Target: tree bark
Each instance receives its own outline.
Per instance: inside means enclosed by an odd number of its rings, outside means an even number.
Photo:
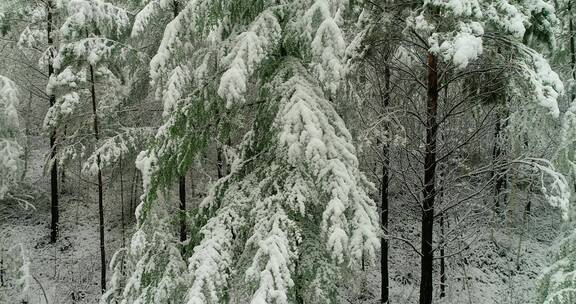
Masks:
[[[432,53],[428,53],[427,58],[428,71],[427,80],[427,100],[426,105],[427,109],[426,132],[424,162],[424,182],[422,212],[421,235],[421,274],[419,304],[431,304],[433,297],[433,237],[434,215],[434,204],[436,192],[435,184],[436,166],[436,150],[437,132],[438,126],[436,121],[437,117],[438,95],[438,85],[437,58]]]
[[[180,215],[179,213],[180,221],[180,242],[184,242],[187,238],[186,231],[187,231],[186,226],[186,180],[185,176],[181,176],[179,180],[179,196],[180,202],[179,207]]]
[[[30,155],[30,132],[31,118],[27,116],[26,116],[24,122],[25,120],[25,126],[26,144],[24,148],[24,153],[23,157],[24,159],[24,163],[22,173],[20,177],[20,181],[24,181],[27,171],[28,171]],[[26,107],[26,111],[30,113],[31,113],[32,109],[32,92],[30,92],[28,100]]]
[[[124,198],[124,190],[123,173],[123,169],[122,156],[120,156],[119,160],[120,180],[120,188],[121,208],[121,227],[122,247],[124,248],[126,247],[125,232],[125,225]]]
[[[120,187],[121,209],[121,226],[122,248],[126,248],[125,230],[125,213],[124,192],[123,171],[123,160],[121,155],[119,159],[120,182]],[[122,258],[121,265],[121,274],[125,276],[125,267],[124,258]]]
[[[444,241],[445,243],[444,232],[444,216],[443,212],[440,216],[440,229],[441,237],[440,258],[440,293],[439,297],[442,298],[446,296],[446,276],[445,255],[445,246]]]
[[[2,255],[0,257],[0,287],[4,287],[4,261],[3,252],[0,252]],[[0,249],[2,249],[1,247]]]
[[[389,212],[389,167],[390,163],[389,158],[389,150],[388,141],[384,139],[382,151],[383,156],[382,173],[381,200],[381,222],[382,228],[386,234],[388,234]],[[389,246],[388,239],[382,236],[381,241],[381,304],[389,303],[389,275],[388,254]],[[390,77],[391,75],[388,60],[388,56],[385,56],[386,60],[384,70],[385,91],[382,105],[384,109],[387,109],[390,103]],[[389,124],[385,126],[389,128]]]
[[[184,242],[187,238],[186,233],[187,229],[186,228],[186,178],[184,173],[179,179],[179,204],[180,236],[180,242]],[[179,12],[179,8],[178,1],[174,0],[173,3],[173,17],[176,18]]]
[[[574,27],[572,13],[572,1],[569,1],[568,5],[569,21],[570,46],[570,59],[571,74],[573,81],[576,81],[576,56],[574,32]],[[576,98],[576,93],[573,89],[571,96],[571,102],[573,102]],[[576,181],[575,181],[573,186],[576,191]]]
[[[571,73],[573,80],[576,80],[576,56],[574,32],[574,28],[572,14],[572,1],[569,1],[568,6],[568,11],[570,15],[569,20],[570,45],[570,57]],[[575,101],[573,100],[576,99],[576,92],[573,91],[571,95],[571,101]]]
[[[97,172],[98,184],[98,197],[99,219],[100,256],[101,260],[101,290],[103,294],[106,289],[106,263],[104,226],[103,193],[103,185],[101,167],[101,161],[100,154],[97,154],[96,158],[98,170]],[[93,130],[96,141],[99,141],[99,131],[97,111],[97,102],[95,88],[95,80],[93,67],[91,64],[89,68],[91,83],[91,87],[90,91],[91,93],[93,121]]]
[[[495,204],[496,212],[501,213],[503,205],[505,205],[508,199],[507,194],[503,192],[507,186],[507,175],[505,169],[499,168],[501,169],[494,169],[493,172],[495,176],[495,186],[494,190]],[[493,161],[493,166],[499,165],[500,159],[505,154],[505,150],[502,149],[498,140],[501,133],[507,126],[507,119],[502,120],[501,113],[497,109],[496,114],[495,136],[494,134],[495,139],[492,154]],[[504,109],[503,117],[507,118],[508,114],[508,110]]]
[[[495,176],[495,192],[496,206],[497,212],[501,212],[502,204],[506,204],[507,199],[507,194],[503,192],[506,188],[507,182],[506,169],[499,169],[494,172]],[[496,119],[497,121],[495,127],[495,140],[493,150],[493,163],[498,165],[499,160],[505,152],[501,147],[498,139],[503,130],[507,127],[507,120],[508,112],[506,109],[503,114],[505,118],[502,122],[502,117],[498,109],[496,113]]]
[[[440,235],[440,246],[439,250],[440,258],[440,293],[439,297],[442,298],[446,296],[446,265],[445,252],[446,242],[444,225],[445,217],[445,213],[441,212],[439,215]],[[442,166],[438,171],[439,178],[438,195],[438,200],[437,204],[441,205],[443,204],[445,205],[444,197],[445,182],[446,166]],[[440,140],[441,144],[445,142],[444,139],[444,135],[440,132]],[[445,89],[445,99],[443,100],[448,100],[448,86]]]
[[[134,168],[133,171],[131,184],[130,195],[130,200],[129,213],[130,211],[129,219],[134,219],[135,215],[135,207],[137,198],[138,184],[138,169]]]
[[[50,135],[50,149],[51,179],[51,229],[50,242],[55,243],[57,239],[59,227],[59,204],[58,181],[58,173],[56,153],[56,142],[57,136],[55,128]],[[46,4],[47,14],[47,38],[48,46],[50,49],[50,58],[48,61],[48,77],[52,77],[55,73],[53,63],[54,55],[52,32],[52,11],[53,5],[52,0],[47,0]],[[49,99],[50,107],[54,106],[56,99],[55,94],[50,94]]]
[[[501,130],[501,118],[497,109],[496,114],[496,118],[494,134],[494,142],[492,152],[492,160],[493,166],[496,166],[501,155],[501,151],[498,140]],[[494,190],[495,206],[497,212],[501,211],[500,210],[500,201],[501,191],[503,187],[503,176],[499,170],[494,169],[493,173],[495,176],[495,186]]]
[[[217,175],[218,179],[222,178],[224,175],[224,171],[223,154],[221,146],[218,144],[216,145],[218,145],[216,149],[217,149]]]
[[[66,193],[66,177],[65,166],[62,164],[59,169],[61,177],[60,182],[60,186],[62,193]],[[65,139],[67,135],[67,126],[68,125],[64,124],[62,132],[62,138],[64,138]]]

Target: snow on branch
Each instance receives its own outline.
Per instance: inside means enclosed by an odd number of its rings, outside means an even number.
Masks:
[[[322,186],[322,190],[329,198],[322,216],[321,229],[327,236],[327,249],[337,261],[342,262],[347,254],[351,252],[355,260],[367,252],[373,254],[379,245],[377,222],[374,203],[365,192],[365,189],[372,189],[371,185],[358,170],[358,162],[349,132],[341,119],[319,89],[313,85],[313,81],[304,76],[308,73],[300,67],[294,67],[299,72],[279,87],[279,95],[284,97],[275,123],[280,131],[278,135],[279,143],[278,152],[291,166],[300,167],[304,164]],[[352,213],[350,223],[348,211]],[[351,230],[353,237],[349,239]]]
[[[557,73],[554,72],[545,58],[541,54],[529,49],[525,49],[527,58],[527,60],[519,65],[524,73],[524,76],[532,86],[536,101],[542,106],[548,109],[550,113],[554,118],[559,117],[560,113],[558,105],[558,99],[560,95],[564,93],[564,86]]]
[[[16,84],[12,81],[4,76],[0,76],[0,200],[5,197],[17,181],[21,167],[22,160],[19,158],[22,154],[23,150],[21,146],[18,142],[20,135],[20,127],[18,111],[17,112],[18,101]]]
[[[136,38],[140,37],[147,30],[148,30],[152,22],[153,21],[166,15],[171,11],[168,10],[170,1],[162,0],[153,0],[149,1],[136,15],[132,27],[131,37]]]
[[[557,170],[549,160],[541,158],[528,158],[525,160],[519,160],[518,162],[532,167],[538,170],[541,175],[540,182],[541,180],[541,188],[542,192],[548,201],[552,206],[560,208],[563,217],[566,221],[568,218],[571,192],[571,188],[564,175]]]
[[[270,10],[261,13],[257,19],[252,22],[247,31],[240,34],[235,38],[231,50],[227,56],[222,59],[222,64],[228,68],[222,76],[218,90],[218,95],[227,101],[226,106],[230,107],[234,102],[243,101],[249,79],[251,75],[265,58],[270,50],[278,41],[280,37],[281,28],[276,17],[272,11]]]
[[[223,298],[223,293],[230,277],[229,270],[233,265],[235,238],[235,231],[240,230],[245,223],[245,220],[241,214],[244,207],[243,205],[248,202],[243,199],[242,189],[234,187],[232,193],[238,195],[234,198],[239,203],[233,203],[223,207],[219,210],[217,215],[209,220],[207,224],[200,230],[203,237],[202,241],[194,249],[193,254],[188,261],[190,277],[192,282],[188,290],[187,304],[198,304],[219,303]]]
[[[63,1],[58,1],[59,5],[69,11],[69,15],[60,29],[60,33],[64,39],[71,41],[83,38],[87,30],[91,32],[95,26],[100,35],[108,37],[115,37],[122,36],[130,24],[127,12],[123,9],[110,3],[100,0],[67,0]]]
[[[142,147],[154,133],[153,128],[125,128],[122,132],[112,137],[105,139],[92,153],[84,163],[82,169],[84,173],[95,175],[98,169],[97,162],[99,156],[101,163],[101,167],[109,166],[115,163],[123,156],[131,152],[136,151]]]

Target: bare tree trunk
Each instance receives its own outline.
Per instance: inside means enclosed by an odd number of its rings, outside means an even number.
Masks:
[[[106,289],[106,263],[104,231],[103,189],[103,185],[101,167],[101,159],[99,154],[97,154],[96,158],[98,170],[97,172],[98,182],[98,197],[99,219],[99,229],[100,247],[101,269],[101,288],[103,294]],[[89,69],[91,82],[91,94],[93,117],[93,123],[94,135],[97,142],[99,139],[99,131],[97,111],[97,104],[95,88],[95,80],[93,67],[91,64]]]
[[[528,219],[529,209],[530,208],[526,208],[523,213],[522,220],[521,232],[519,238],[517,251],[516,258],[516,270],[518,271],[522,270],[521,269],[522,245],[524,240],[524,237],[526,229],[526,223]],[[530,203],[532,198],[532,189],[529,189],[528,193],[528,197],[527,199],[528,203],[528,207]]]
[[[446,296],[446,276],[445,255],[445,246],[444,241],[445,243],[444,234],[444,215],[443,212],[440,216],[440,232],[442,236],[442,241],[440,249],[440,293],[439,297],[442,298]]]
[[[50,139],[50,149],[51,179],[51,229],[50,242],[52,243],[56,242],[58,233],[59,219],[58,169],[57,166],[58,162],[56,156],[56,129],[54,129],[51,134]],[[48,46],[50,49],[50,57],[48,61],[48,77],[52,77],[55,73],[53,64],[53,60],[55,56],[53,47],[52,28],[52,13],[53,5],[52,0],[47,0],[46,4],[47,14],[47,38]],[[56,99],[55,94],[50,94],[49,99],[50,107],[54,106]]]
[[[443,210],[439,215],[440,235],[440,273],[440,293],[439,297],[442,298],[446,296],[446,272],[445,249],[445,245],[446,241],[445,236],[445,230],[444,228],[445,214]],[[442,166],[438,171],[439,177],[438,201],[437,204],[444,204],[445,175],[446,171],[446,166]],[[448,86],[445,89],[445,96],[444,100],[448,101]],[[443,133],[440,133],[440,140],[441,144],[445,142]]]
[[[531,199],[529,199],[526,204],[525,209],[525,215],[527,214],[531,214]],[[532,195],[533,191],[531,183],[530,182],[529,191],[530,195],[529,198],[531,198],[531,193]]]
[[[180,221],[180,241],[183,242],[187,239],[186,230],[187,232],[186,225],[186,180],[185,176],[181,176],[179,180],[179,194],[180,202],[179,207],[180,215],[179,213]]]
[[[574,27],[572,13],[572,1],[569,1],[568,6],[568,12],[570,16],[569,19],[569,23],[570,45],[570,59],[571,74],[573,81],[576,81],[576,56],[574,32]],[[573,89],[572,92],[571,97],[571,101],[574,101],[576,98],[576,93]],[[573,187],[576,192],[576,181],[572,182],[574,183]]]
[[[424,160],[424,182],[422,212],[421,245],[421,272],[419,304],[431,304],[433,297],[433,237],[434,215],[434,204],[436,192],[435,184],[436,166],[436,150],[437,132],[438,126],[436,121],[438,101],[438,85],[437,58],[432,53],[428,53],[427,58],[428,67],[427,84],[427,103],[426,138]]]
[[[123,163],[122,156],[120,156],[119,160],[120,180],[120,188],[121,208],[121,226],[122,248],[126,247],[125,232],[125,226],[124,197],[124,193],[123,172]]]
[[[383,160],[382,169],[381,202],[381,222],[382,228],[387,235],[389,232],[388,228],[389,218],[389,167],[390,163],[389,158],[389,147],[387,141],[384,139],[382,148]],[[389,303],[389,276],[388,253],[389,246],[388,239],[382,236],[381,241],[381,304]],[[384,96],[382,105],[384,109],[387,109],[390,103],[390,70],[388,60],[388,56],[385,56],[386,62],[384,71],[385,89]],[[385,126],[389,128],[389,124]]]
[[[569,22],[570,44],[570,59],[571,73],[573,80],[576,80],[576,56],[574,32],[574,28],[572,14],[572,1],[569,1],[568,6],[568,11],[570,15]],[[575,101],[573,100],[576,99],[576,93],[573,91],[571,95],[571,101]]]
[[[505,193],[502,193],[506,187],[506,175],[505,170],[496,168],[492,171],[495,176],[495,182],[494,195],[496,212],[500,213],[502,210],[501,204],[505,204],[507,198]],[[506,127],[506,120],[502,121],[502,117],[499,109],[497,109],[496,114],[496,118],[494,138],[494,143],[492,153],[492,158],[493,166],[498,166],[501,158],[504,153],[500,145],[499,138],[502,132]],[[508,114],[506,110],[503,117],[507,117]]]
[[[121,155],[119,159],[120,181],[120,187],[121,209],[121,218],[122,248],[126,248],[125,229],[125,213],[124,208],[125,210],[124,197],[124,193],[123,172],[123,165],[122,167],[123,161],[122,157]],[[122,257],[121,264],[121,274],[125,276],[124,257]]]
[[[0,252],[2,255],[0,257],[0,287],[4,287],[4,257],[3,252]],[[3,250],[3,248],[0,248],[1,249]]]
[[[131,220],[134,213],[134,203],[136,199],[136,191],[137,173],[137,169],[134,169],[133,171],[131,184],[130,187],[130,205],[129,207],[130,217],[129,217]]]
[[[187,231],[186,224],[186,176],[184,173],[179,179],[179,205],[180,235],[179,239],[182,243],[187,239],[186,232]],[[176,18],[179,12],[179,8],[178,1],[174,0],[173,3],[173,17]]]
[[[31,119],[27,114],[25,117],[25,126],[26,144],[24,148],[24,161],[23,170],[20,179],[21,182],[25,179],[27,171],[28,171],[30,154],[30,131]],[[32,109],[32,92],[30,92],[29,95],[28,101],[26,106],[26,110],[29,114],[30,113]]]
[[[60,182],[60,186],[62,193],[66,193],[66,176],[65,167],[63,163],[60,167],[60,173],[61,177]],[[64,125],[62,134],[62,138],[65,139],[67,135],[67,126],[65,123]]]
[[[496,112],[496,119],[494,133],[494,142],[492,152],[492,162],[494,167],[496,167],[498,163],[501,153],[500,147],[498,139],[501,131],[501,119],[498,109]],[[494,190],[495,206],[497,212],[501,211],[500,210],[500,200],[501,192],[503,184],[503,178],[499,170],[495,169],[494,168],[493,173],[495,177],[495,186]]]
[[[224,170],[223,153],[221,145],[217,143],[217,175],[218,179],[222,178],[225,174],[224,175]]]

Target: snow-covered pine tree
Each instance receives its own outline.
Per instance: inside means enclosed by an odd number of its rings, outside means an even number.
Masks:
[[[535,303],[544,304],[563,304],[574,303],[576,299],[576,231],[574,228],[574,177],[576,173],[575,152],[576,109],[573,101],[571,106],[563,115],[562,127],[559,148],[554,160],[560,167],[562,173],[567,176],[569,181],[565,190],[568,194],[568,198],[572,193],[572,198],[564,207],[564,221],[558,241],[552,246],[551,251],[552,264],[544,269],[538,278],[538,297]]]
[[[163,102],[165,123],[159,130],[151,147],[140,154],[136,165],[141,169],[146,193],[137,211],[139,227],[127,252],[130,265],[125,284],[103,299],[109,301],[118,300],[123,303],[169,303],[175,301],[191,303],[218,303],[233,299],[254,303],[282,303],[297,302],[332,303],[338,300],[337,283],[348,267],[358,265],[363,257],[373,257],[379,245],[378,217],[374,203],[367,194],[373,187],[359,170],[352,137],[330,101],[338,97],[339,84],[347,73],[345,49],[348,45],[346,31],[358,17],[359,7],[345,1],[233,1],[225,3],[209,0],[181,2],[183,10],[167,26],[158,52],[151,62],[151,75],[157,98]],[[231,173],[215,183],[193,217],[189,256],[182,257],[175,247],[176,240],[165,224],[167,215],[162,211],[163,193],[181,173],[186,171],[195,155],[207,147],[215,131],[209,129],[221,119],[227,123],[218,126],[228,130],[237,143],[230,155]],[[239,120],[250,122],[248,131],[237,126]]]
[[[568,108],[563,114],[560,141],[554,160],[568,179],[571,186],[569,191],[574,195],[576,182],[576,105],[574,101],[576,94],[574,83],[576,76],[576,56],[574,34],[574,14],[576,9],[571,0],[557,2],[560,13],[561,27],[558,35],[560,38],[553,59],[559,63],[570,62],[569,66],[561,63],[557,66],[563,71],[563,79],[569,79],[567,87],[566,102]],[[576,302],[576,245],[576,234],[574,218],[574,196],[572,197],[558,241],[554,245],[551,250],[552,264],[545,268],[538,279],[538,293],[537,304],[563,304]]]
[[[149,40],[160,43],[162,39],[163,31],[169,21],[175,18],[178,14],[181,8],[181,4],[179,0],[150,0],[145,4],[135,17],[131,35],[133,39],[141,40],[145,38]],[[179,201],[178,201],[180,216],[180,241],[185,242],[187,238],[186,211],[186,201],[187,185],[186,178],[187,172],[183,172],[178,181],[179,187]],[[150,49],[156,51],[158,44],[150,46]]]
[[[464,1],[424,1],[421,10],[414,10],[420,14],[413,14],[408,23],[408,29],[413,29],[422,41],[428,44],[430,52],[442,60],[462,70],[486,52],[495,53],[496,48],[510,47],[518,53],[515,57],[514,73],[510,75],[515,81],[509,85],[530,86],[534,95],[534,101],[549,110],[552,116],[559,117],[559,111],[557,99],[564,91],[564,85],[540,53],[529,46],[544,43],[552,47],[554,43],[554,29],[558,23],[553,6],[544,0],[516,1],[510,3],[506,0],[495,1],[467,0]]]
[[[126,100],[132,89],[132,82],[137,80],[134,74],[142,60],[142,53],[124,43],[124,39],[128,37],[129,20],[128,13],[122,8],[104,1],[71,0],[59,2],[60,9],[67,14],[60,29],[61,43],[54,64],[60,73],[50,79],[47,90],[58,97],[46,116],[45,127],[52,129],[64,127],[73,134],[65,139],[59,152],[61,162],[77,158],[84,160],[83,171],[98,178],[98,195],[101,263],[102,264],[101,287],[105,291],[106,271],[103,207],[103,182],[102,171],[104,167],[115,163],[128,153],[135,150],[147,140],[151,130],[147,128],[133,128],[123,125],[118,109]]]
[[[18,103],[18,90],[15,83],[11,80],[3,76],[0,76],[0,202],[7,199],[13,199],[25,208],[30,206],[26,200],[20,199],[14,191],[20,176],[23,162],[21,158],[23,150],[19,142],[23,135],[20,128],[19,117],[17,109]],[[30,272],[30,262],[25,249],[22,244],[11,245],[0,238],[0,270],[2,278],[2,283],[0,286],[0,301],[4,301],[6,293],[12,296],[17,293],[22,300],[26,300],[29,293],[29,288],[32,282],[32,278]]]
[[[2,283],[0,286],[0,301],[7,301],[6,298],[11,299],[18,299],[25,303],[29,301],[30,289],[34,279],[31,272],[31,263],[28,254],[29,254],[23,244],[15,244],[8,247],[8,245],[3,239],[0,245],[0,254]]]
[[[0,5],[0,26],[2,34],[14,33],[17,38],[19,48],[32,58],[39,59],[39,66],[48,73],[39,72],[33,64],[25,65],[27,70],[33,70],[42,77],[43,86],[55,73],[53,62],[57,42],[55,38],[56,34],[57,20],[60,9],[53,0],[45,1],[3,1]],[[49,134],[50,150],[50,155],[47,163],[50,173],[51,197],[51,242],[55,242],[57,238],[59,221],[58,161],[56,157],[56,145],[57,135],[55,129]],[[25,84],[31,93],[46,100],[50,107],[55,104],[55,97],[52,93],[47,96],[28,80]]]
[[[564,223],[558,240],[551,249],[552,264],[544,269],[538,278],[538,297],[535,303],[544,304],[563,304],[574,303],[576,300],[576,286],[575,282],[576,276],[576,235],[574,227],[574,208],[573,199],[570,199],[570,205],[565,207],[564,214],[565,223]],[[569,109],[565,114],[563,130],[563,143],[564,147],[560,149],[559,164],[568,165],[561,170],[568,176],[573,176],[575,167],[573,162],[574,144],[574,129],[576,120],[573,111],[575,109]],[[567,187],[566,192],[570,193],[574,193],[573,187]],[[569,146],[565,145],[568,141]]]
[[[22,136],[20,128],[19,117],[17,109],[18,104],[18,100],[16,84],[12,81],[4,76],[0,76],[0,200],[4,200],[7,196],[11,196],[10,192],[17,183],[22,169],[22,162],[21,158],[22,150],[19,140]]]
[[[153,41],[160,41],[163,35],[163,31],[166,26],[175,16],[181,8],[180,0],[149,0],[143,1],[143,5],[135,16],[132,27],[131,36],[133,38],[152,37],[160,39],[153,39]]]
[[[508,84],[517,87],[528,87],[529,98],[548,110],[552,117],[556,118],[560,115],[557,99],[563,91],[563,84],[540,53],[529,46],[540,40],[550,42],[553,37],[553,26],[557,22],[553,6],[545,1],[509,1],[505,0],[493,1],[474,0],[454,1],[420,1],[417,8],[411,11],[405,31],[409,48],[416,52],[420,49],[427,50],[420,61],[427,75],[426,90],[426,117],[424,121],[426,132],[426,138],[424,148],[424,175],[421,206],[423,210],[422,215],[420,304],[431,304],[433,299],[434,224],[437,215],[443,214],[443,210],[435,210],[435,198],[437,194],[436,167],[438,160],[437,135],[443,119],[438,115],[439,93],[442,89],[466,79],[476,74],[483,75],[491,69],[490,65],[482,67],[475,65],[479,60],[483,65],[490,60],[480,60],[484,54],[496,54],[503,48],[514,51],[514,59],[511,63],[507,74],[511,79]],[[558,177],[546,161],[542,164],[536,159],[529,167],[536,168],[551,174],[555,185]],[[550,200],[556,205],[559,197],[565,205],[565,196],[561,185],[554,188],[562,192]]]

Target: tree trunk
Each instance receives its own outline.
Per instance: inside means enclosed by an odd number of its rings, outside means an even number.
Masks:
[[[445,246],[444,241],[445,243],[444,232],[444,216],[443,212],[440,216],[440,229],[441,237],[440,258],[440,296],[438,297],[442,298],[446,296],[446,276],[445,255]]]
[[[388,234],[389,210],[389,199],[388,195],[389,185],[389,150],[388,141],[384,139],[382,151],[383,156],[382,173],[381,200],[381,222],[382,228],[386,234]],[[388,253],[389,246],[388,239],[382,236],[381,241],[381,304],[389,303],[389,276]],[[382,107],[386,110],[390,103],[390,70],[388,62],[388,56],[385,57],[386,61],[384,71],[385,89]],[[389,129],[389,124],[385,126]]]
[[[187,238],[186,233],[187,229],[186,228],[186,177],[184,173],[179,179],[179,204],[180,236],[180,242],[184,242]],[[179,12],[179,8],[178,1],[174,0],[173,3],[173,17],[176,18]]]
[[[496,212],[501,213],[503,204],[505,205],[507,201],[507,194],[503,192],[507,185],[507,181],[506,170],[501,168],[494,168],[493,173],[495,176],[495,186],[494,190],[495,204]],[[492,154],[492,158],[493,166],[498,166],[500,162],[499,158],[500,159],[505,152],[501,147],[498,139],[501,133],[507,126],[507,120],[502,121],[501,113],[497,109],[496,114],[495,137],[493,149]],[[508,115],[508,112],[505,108],[504,115],[505,119]]]
[[[20,177],[20,179],[21,183],[25,179],[27,171],[28,171],[30,155],[30,134],[31,118],[27,115],[25,118],[25,126],[26,144],[24,148],[24,156],[23,154],[24,161],[22,173]],[[30,92],[28,100],[26,107],[26,111],[31,114],[32,108],[32,92]]]
[[[497,212],[501,212],[502,207],[501,205],[506,203],[507,199],[506,194],[502,192],[506,187],[506,174],[504,169],[494,169],[495,181],[495,187],[494,191],[495,201],[495,207]],[[505,151],[503,151],[498,140],[502,131],[506,128],[507,124],[505,119],[503,123],[501,114],[498,109],[496,112],[496,119],[493,152],[492,150],[493,165],[495,166],[499,165],[499,159],[501,158]],[[509,112],[504,111],[504,117],[506,118]]]
[[[130,217],[128,218],[132,219],[132,217],[134,214],[134,203],[136,199],[136,194],[137,188],[136,190],[137,174],[137,169],[134,168],[132,176],[132,179],[130,187],[130,203],[129,207]]]
[[[494,167],[498,165],[498,161],[501,155],[501,151],[498,140],[501,130],[501,119],[498,110],[496,112],[496,119],[494,133],[494,142],[492,152],[492,162]],[[503,184],[503,178],[500,171],[495,168],[493,170],[493,174],[495,177],[495,182],[494,195],[496,212],[500,212],[500,200],[501,192]]]
[[[570,16],[569,19],[569,24],[570,46],[570,59],[571,74],[573,81],[576,81],[576,56],[574,32],[574,27],[572,13],[572,1],[569,1],[568,6],[568,12]],[[573,102],[576,98],[576,93],[573,89],[572,91],[571,98],[571,102]],[[576,191],[576,179],[573,186]]]
[[[4,257],[3,252],[0,251],[2,254],[0,257],[0,287],[4,287]],[[0,248],[1,249],[3,250],[3,248]]]
[[[439,214],[440,236],[440,246],[439,250],[440,258],[440,293],[439,297],[442,298],[446,296],[446,271],[445,250],[446,242],[444,225],[445,215],[444,210]],[[445,205],[444,197],[445,182],[446,166],[442,166],[438,171],[439,177],[438,201],[437,204],[440,205]],[[440,143],[442,144],[445,142],[443,132],[438,136],[440,136]],[[444,100],[448,100],[448,87],[446,87],[445,96]]]
[[[435,184],[436,164],[436,149],[437,131],[438,127],[436,121],[438,101],[438,87],[437,58],[432,53],[428,53],[427,60],[428,65],[427,86],[427,102],[426,139],[424,159],[424,182],[422,212],[421,253],[421,275],[419,304],[431,304],[433,297],[433,237],[434,215],[434,203],[436,192]]]
[[[570,63],[571,69],[571,73],[573,80],[576,80],[576,54],[574,36],[574,28],[572,14],[572,1],[569,1],[568,6],[568,11],[570,15],[569,22],[570,45],[570,56],[571,60]],[[573,100],[576,99],[576,92],[573,91],[571,95],[571,101],[575,101]]]
[[[56,129],[54,129],[50,136],[50,149],[51,179],[51,229],[50,242],[52,243],[56,242],[58,233],[59,219],[58,169],[57,167],[56,148],[55,146],[56,142]],[[52,28],[52,11],[53,5],[52,0],[47,0],[47,38],[48,46],[50,49],[50,57],[48,61],[48,77],[52,77],[54,74],[53,60],[55,56],[53,47]],[[56,95],[52,94],[49,97],[50,107],[54,106],[56,99]]]
[[[60,173],[61,177],[60,182],[61,193],[66,193],[66,177],[65,166],[62,164],[59,169],[60,169]],[[67,126],[65,123],[63,127],[62,138],[65,139],[67,135]]]
[[[124,192],[123,173],[123,169],[122,156],[120,156],[119,160],[120,180],[120,188],[121,208],[121,227],[122,247],[124,248],[126,247],[125,232],[125,214],[124,210],[125,206],[124,201]]]
[[[101,159],[99,154],[97,154],[96,158],[98,170],[97,172],[98,184],[98,197],[99,219],[99,229],[100,247],[101,269],[101,288],[103,294],[106,289],[106,258],[105,251],[104,228],[103,191],[103,185],[101,167]],[[95,80],[93,67],[91,64],[89,69],[91,82],[91,94],[93,117],[93,127],[94,135],[97,142],[99,139],[99,131],[97,111],[97,105],[95,87]]]
[[[123,166],[122,157],[121,155],[119,159],[120,181],[120,187],[121,209],[121,226],[122,248],[126,248],[125,229],[125,213],[124,208],[125,210],[124,197],[124,193],[123,172]],[[124,256],[121,261],[121,274],[125,276],[124,258]]]
[[[218,179],[222,178],[224,175],[224,171],[223,154],[221,145],[217,143],[217,175]]]
[[[184,175],[180,177],[179,182],[179,196],[180,202],[179,207],[180,215],[179,213],[180,221],[180,242],[184,242],[187,238],[186,233],[187,229],[186,228],[186,179]]]

